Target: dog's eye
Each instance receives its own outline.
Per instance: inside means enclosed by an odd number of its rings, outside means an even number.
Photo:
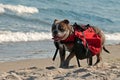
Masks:
[[[63,32],[66,30],[63,29],[59,29]]]
[[[62,28],[60,28],[58,29],[62,32],[66,31]]]
[[[64,32],[66,30],[62,29],[64,28],[59,25],[58,28],[61,32]]]

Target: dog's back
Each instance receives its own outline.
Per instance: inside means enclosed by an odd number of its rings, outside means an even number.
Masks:
[[[102,30],[99,28],[95,26],[92,26],[94,30],[96,33],[97,34],[101,37],[101,41],[103,42],[101,42],[103,46],[105,42],[105,36]]]

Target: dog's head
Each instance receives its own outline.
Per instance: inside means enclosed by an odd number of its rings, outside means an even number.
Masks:
[[[72,30],[68,20],[67,19],[60,21],[55,19],[53,24],[52,27],[52,35],[54,40],[57,41],[65,40],[70,34],[70,33]]]

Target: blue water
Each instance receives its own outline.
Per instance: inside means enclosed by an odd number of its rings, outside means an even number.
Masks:
[[[12,54],[13,52],[17,54],[17,56],[20,56],[21,55],[16,52],[13,50],[16,50],[16,45],[14,44],[20,43],[19,45],[20,45],[19,50],[20,51],[24,51],[20,53],[25,53],[24,50],[28,48],[22,48],[23,45],[21,45],[20,44],[25,44],[28,43],[30,46],[31,44],[29,41],[33,42],[32,45],[34,45],[33,47],[29,48],[28,53],[31,49],[37,49],[35,48],[34,48],[36,43],[40,43],[36,45],[40,47],[41,49],[42,47],[40,46],[43,41],[44,44],[44,41],[48,40],[48,43],[51,42],[51,38],[52,38],[50,29],[54,19],[58,19],[60,20],[67,19],[71,22],[69,23],[72,24],[76,22],[80,24],[88,24],[100,27],[104,32],[106,37],[106,43],[109,44],[116,44],[120,43],[120,7],[120,0],[0,0],[0,42],[1,46],[0,47],[3,47],[8,50],[11,47],[7,46],[5,46],[3,45],[9,44],[13,44],[10,51],[5,52],[4,48],[0,50],[0,56],[2,53],[1,60],[6,57],[3,53],[8,54],[10,54],[13,56],[16,54]],[[45,42],[46,46],[47,47],[43,47],[49,49],[48,50],[48,54],[49,53],[51,49],[47,48],[48,45]],[[52,47],[54,46],[51,43]],[[26,47],[29,47],[27,44]],[[54,52],[54,51],[55,50],[51,51]],[[24,55],[22,56],[23,58],[24,56]],[[44,49],[43,50],[44,53]]]

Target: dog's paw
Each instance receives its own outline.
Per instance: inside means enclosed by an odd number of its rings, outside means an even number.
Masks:
[[[68,61],[64,61],[60,66],[60,68],[68,68],[69,66],[69,62]]]

